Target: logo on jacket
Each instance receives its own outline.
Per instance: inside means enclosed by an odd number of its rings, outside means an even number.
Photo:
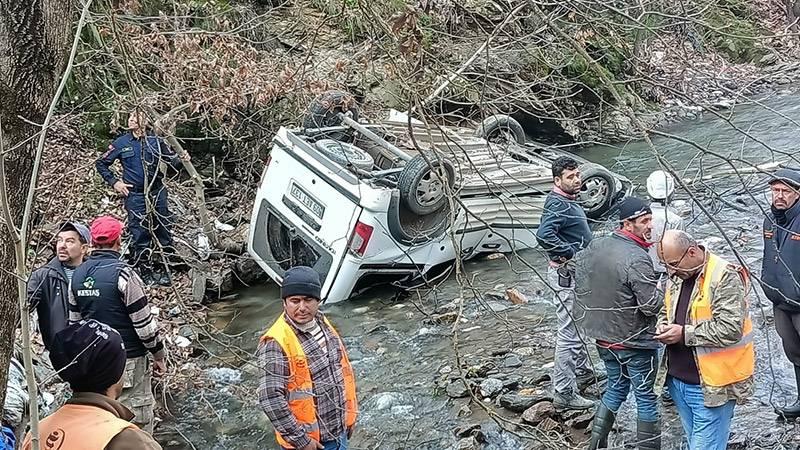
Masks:
[[[65,434],[64,430],[59,428],[50,433],[46,439],[44,447],[49,450],[57,450],[61,449],[64,443]]]
[[[95,281],[93,277],[87,277],[82,284],[85,289],[77,289],[77,295],[83,297],[100,297],[100,289],[94,289],[94,285]]]

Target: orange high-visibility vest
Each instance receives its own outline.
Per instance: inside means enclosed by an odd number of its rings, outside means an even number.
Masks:
[[[45,449],[72,450],[103,450],[114,437],[122,431],[129,428],[138,429],[135,425],[118,417],[109,411],[95,406],[74,404],[67,404],[59,408],[56,412],[42,420],[39,424],[40,448]],[[28,450],[32,449],[32,436],[28,431],[23,442],[23,449]]]
[[[289,363],[289,377],[287,386],[289,407],[298,422],[311,439],[320,442],[321,436],[317,417],[313,391],[313,383],[306,355],[299,340],[291,326],[285,321],[285,317],[282,313],[279,318],[261,338],[262,343],[271,339],[278,343],[285,354]],[[343,342],[338,333],[325,317],[325,322],[339,341],[341,354],[341,363],[344,383],[345,405],[345,427],[351,427],[356,423],[357,409],[357,401],[354,375]],[[285,448],[295,448],[290,444],[276,431],[276,437],[279,444]]]
[[[694,346],[696,360],[702,383],[709,386],[722,387],[743,381],[753,376],[755,364],[755,356],[752,323],[748,312],[745,312],[742,336],[738,342],[726,347]],[[712,319],[712,289],[716,287],[723,276],[729,263],[723,259],[709,252],[706,266],[696,282],[695,295],[691,300],[689,308],[689,316],[692,324],[697,324]],[[667,309],[669,322],[674,324],[674,311],[672,301],[672,289],[668,289],[665,295],[665,305]],[[749,276],[745,268],[740,268],[739,273],[742,279],[746,293],[749,286]]]

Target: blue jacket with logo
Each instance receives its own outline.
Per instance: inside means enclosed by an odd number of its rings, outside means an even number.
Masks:
[[[129,132],[111,142],[108,149],[101,157],[96,160],[96,169],[106,183],[112,186],[119,179],[111,169],[111,165],[119,158],[122,165],[122,182],[133,186],[132,191],[143,193],[148,184],[150,190],[161,187],[161,177],[158,167],[159,161],[163,161],[178,171],[182,166],[180,159],[164,141],[149,131],[144,138],[136,138]]]
[[[773,215],[768,215],[764,223],[764,258],[762,263],[761,284],[768,299],[781,309],[794,312],[800,312],[800,200],[790,208],[785,211],[785,216],[780,225]]]

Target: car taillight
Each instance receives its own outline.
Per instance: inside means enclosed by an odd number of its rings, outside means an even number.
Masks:
[[[373,227],[358,221],[352,236],[349,250],[354,254],[358,256],[363,256],[367,248],[368,244],[373,232]]]

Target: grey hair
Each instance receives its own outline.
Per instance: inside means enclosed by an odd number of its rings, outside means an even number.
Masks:
[[[672,230],[676,246],[678,247],[680,251],[686,251],[691,248],[697,246],[698,244],[696,240],[693,236],[686,232],[682,230]]]

